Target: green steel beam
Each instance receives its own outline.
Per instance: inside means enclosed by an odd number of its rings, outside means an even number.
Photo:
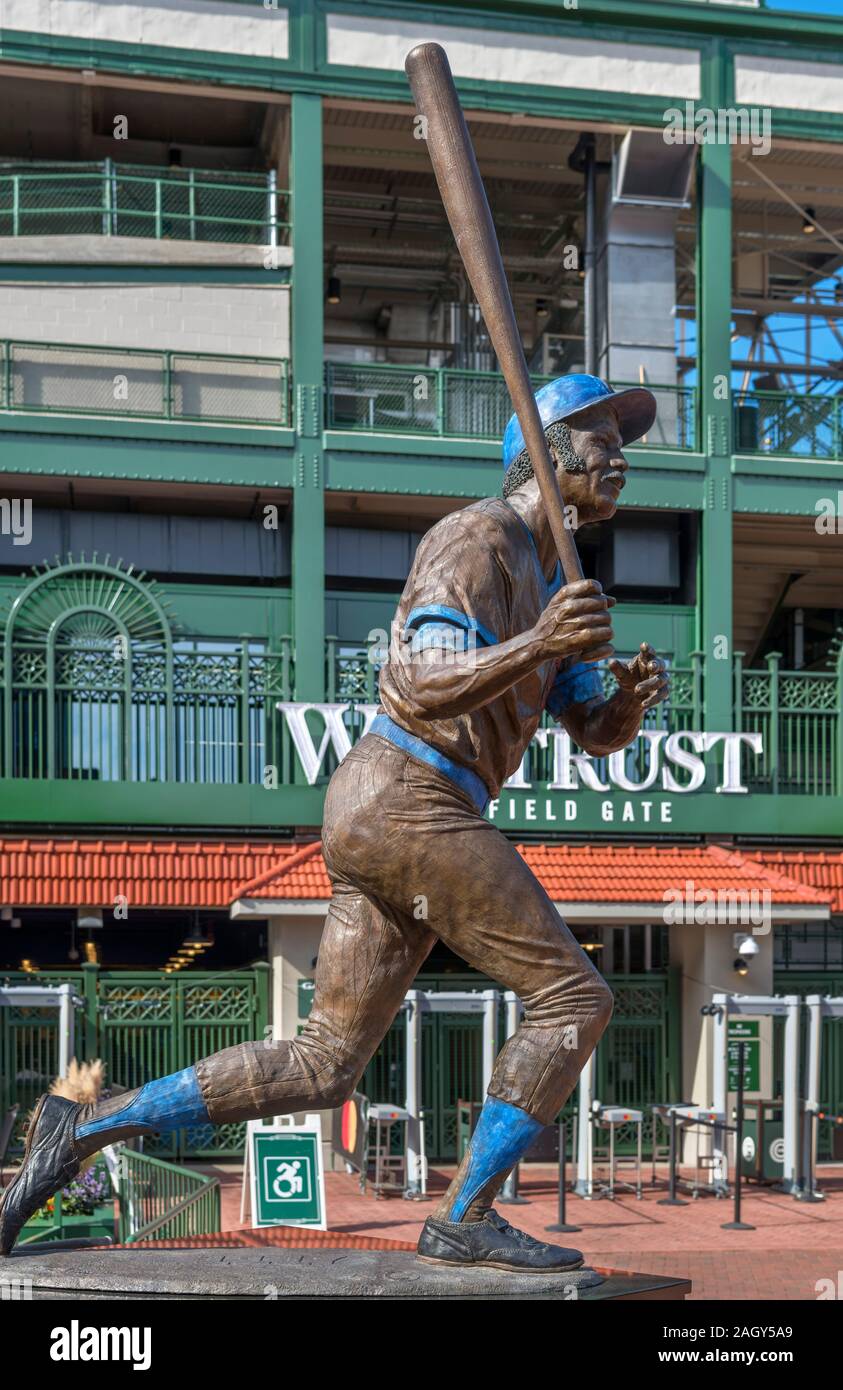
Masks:
[[[353,449],[327,448],[325,456],[325,484],[327,492],[362,492],[371,494],[444,497],[470,500],[499,493],[502,475],[496,452],[490,460],[488,446],[449,440],[412,441],[390,437],[366,436],[362,449],[356,440]],[[629,451],[630,470],[622,506],[689,510],[700,510],[704,496],[705,461],[700,455]]]
[[[270,791],[259,785],[115,782],[101,783],[54,779],[0,779],[0,793],[7,817],[5,824],[70,824],[133,827],[138,825],[216,827],[268,827],[321,824],[324,788],[289,784]],[[13,807],[13,820],[8,818]]]
[[[671,31],[754,40],[773,39],[790,42],[802,40],[805,44],[824,38],[843,43],[840,18],[824,15],[811,15],[724,6],[718,3],[706,4],[698,0],[590,0],[574,11],[561,0],[459,0],[459,21],[468,27],[491,28],[491,17],[515,16],[522,26],[529,17],[546,32],[570,23],[573,16],[590,25],[620,25],[648,30]],[[426,0],[404,0],[403,6],[388,6],[380,0],[358,0],[358,6],[379,13],[386,11],[421,12],[433,22],[433,12]],[[331,2],[330,11],[348,7]],[[448,13],[447,7],[438,7],[437,16],[443,12]]]
[[[209,448],[235,446],[276,451],[279,447],[292,448],[295,442],[295,434],[292,427],[180,422],[176,420],[145,420],[139,417],[128,418],[36,412],[22,411],[0,412],[0,428],[11,434],[25,434],[144,441],[158,446],[161,442],[202,445]]]
[[[74,825],[133,828],[138,826],[240,828],[251,829],[321,825],[326,786],[286,785],[270,792],[259,786],[216,784],[91,783],[83,781],[0,779],[0,803],[5,809],[4,827]],[[730,798],[710,792],[669,796],[660,791],[650,794],[548,793],[538,784],[532,791],[503,791],[494,823],[509,833],[583,832],[616,835],[666,833],[671,835],[727,833],[792,836],[797,824],[800,836],[843,835],[843,797],[756,794],[734,797],[734,811],[729,811]],[[566,820],[566,805],[574,801],[576,818]],[[663,819],[663,804],[670,804],[669,819]],[[611,805],[611,819],[604,807]]]
[[[0,474],[28,474],[51,477],[76,477],[248,487],[288,489],[293,485],[293,432],[288,430],[156,425],[139,422],[10,415],[0,415]]]
[[[98,264],[19,262],[6,262],[0,266],[0,282],[45,283],[73,283],[164,284],[244,284],[250,287],[259,283],[264,286],[268,270],[262,265],[235,268],[182,265],[175,266]],[[275,284],[282,285],[291,282],[291,271],[289,267],[283,265],[272,272]]]
[[[758,469],[746,469],[747,461],[742,460],[743,467],[733,480],[734,512],[763,515],[816,517],[828,508],[818,508],[821,499],[831,499],[839,511],[838,497],[843,495],[843,463],[821,465],[823,472],[819,473],[817,465],[802,472],[802,461],[772,460],[757,461]],[[778,464],[781,471],[769,468],[771,462]]]
[[[291,144],[292,238],[295,260],[291,299],[291,329],[295,426],[298,436],[293,478],[294,491],[292,528],[293,624],[296,646],[296,695],[301,701],[324,699],[325,679],[324,584],[324,500],[325,478],[322,420],[324,360],[323,168],[322,99],[318,95],[299,93],[292,98]]]
[[[731,148],[730,144],[703,144],[699,158],[697,281],[699,338],[698,393],[703,446],[708,458],[701,531],[701,592],[698,597],[701,616],[700,647],[707,657],[706,713],[707,727],[725,731],[732,728],[733,539],[731,458],[732,410],[730,390],[731,370]],[[731,105],[734,65],[722,42],[712,42],[702,55],[702,104],[716,110]]]

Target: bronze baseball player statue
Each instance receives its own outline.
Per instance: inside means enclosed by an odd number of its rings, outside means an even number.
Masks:
[[[524,1005],[523,1022],[499,1054],[474,1135],[455,1177],[424,1226],[418,1249],[426,1261],[552,1273],[581,1265],[580,1252],[549,1246],[512,1229],[491,1204],[512,1167],[559,1112],[611,1016],[612,994],[513,845],[483,814],[518,765],[546,709],[590,754],[605,755],[634,741],[645,711],[668,693],[665,667],[646,643],[631,662],[610,661],[618,689],[606,700],[595,663],[611,654],[611,599],[593,579],[562,585],[554,540],[518,422],[513,416],[504,439],[504,495],[475,503],[440,520],[421,542],[398,609],[388,660],[381,673],[378,718],[330,779],[324,812],[323,847],[334,891],[318,954],[313,1010],[298,1038],[238,1045],[116,1098],[87,1107],[49,1094],[38,1101],[29,1130],[24,1161],[0,1206],[0,1251],[8,1255],[24,1222],[77,1172],[84,1158],[112,1141],[189,1125],[222,1124],[338,1105],[351,1095],[437,937],[472,966],[517,993]],[[616,392],[594,376],[563,377],[538,393],[537,403],[566,506],[575,507],[579,524],[606,521],[614,514],[628,467],[621,448],[645,433],[653,423],[656,402],[645,388]]]

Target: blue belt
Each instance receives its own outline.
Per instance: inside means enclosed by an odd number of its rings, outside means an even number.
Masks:
[[[428,764],[448,777],[463,791],[467,794],[481,815],[485,810],[490,800],[490,794],[485,784],[477,774],[452,760],[403,728],[385,714],[380,714],[374,720],[368,731],[385,739],[414,757]]]

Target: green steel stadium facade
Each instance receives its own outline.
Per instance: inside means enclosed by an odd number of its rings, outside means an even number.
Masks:
[[[448,50],[488,193],[535,383],[592,366],[615,385],[647,383],[660,403],[654,430],[628,451],[630,471],[616,522],[579,538],[585,567],[616,595],[616,649],[626,655],[648,639],[671,665],[673,694],[626,755],[590,763],[547,727],[488,814],[519,844],[616,991],[617,1010],[598,1060],[598,1094],[629,1106],[684,1096],[710,1103],[711,1060],[700,1010],[716,991],[843,994],[843,241],[843,21],[705,0],[487,0],[430,6],[410,0],[134,0],[78,6],[5,0],[0,38],[3,149],[0,158],[0,617],[4,633],[0,693],[0,979],[78,984],[77,1053],[105,1057],[113,1081],[128,1086],[267,1028],[293,1037],[307,1013],[326,900],[318,855],[285,862],[318,838],[326,780],[377,704],[378,663],[418,538],[445,513],[498,491],[508,398],[445,221],[401,64],[414,42],[435,38]],[[454,1156],[457,1101],[481,1099],[480,1016],[438,1014],[425,1038],[424,1087],[431,1157]],[[29,1101],[56,1067],[54,1021],[10,1006],[0,1010],[0,1108]],[[402,1033],[396,1025],[363,1080],[372,1099],[402,1100]],[[492,983],[436,947],[417,983],[425,989],[485,989]],[[664,906],[674,888],[731,893],[709,921],[672,922]],[[242,1153],[241,1132],[181,1134],[161,1151],[187,1156]],[[756,1096],[775,1098],[782,1084],[780,1036],[764,1021]],[[843,1047],[829,1030],[824,1101],[843,1106]],[[745,975],[735,969],[741,931],[759,944]],[[730,909],[764,899],[766,931]]]

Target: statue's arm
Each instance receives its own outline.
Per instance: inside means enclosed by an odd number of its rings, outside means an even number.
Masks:
[[[401,692],[415,718],[423,719],[450,718],[483,707],[546,661],[567,656],[597,661],[610,653],[612,632],[608,609],[615,601],[606,597],[597,581],[584,580],[558,590],[531,630],[503,642],[460,651],[460,643],[426,642],[424,632],[395,640],[390,653],[390,663],[400,663]]]

